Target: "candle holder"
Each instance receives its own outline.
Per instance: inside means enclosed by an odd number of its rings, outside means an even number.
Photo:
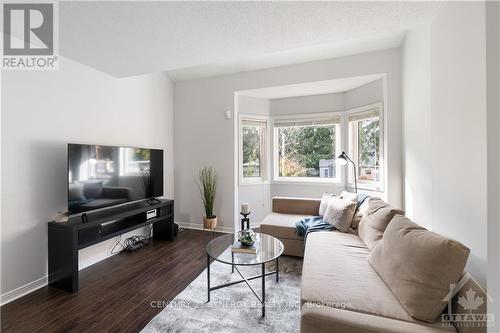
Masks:
[[[248,229],[250,229],[250,219],[247,217],[251,214],[249,213],[251,212],[245,213],[240,212],[240,214],[244,217],[241,220],[241,230]],[[244,225],[246,221],[247,225],[247,226],[245,229]]]

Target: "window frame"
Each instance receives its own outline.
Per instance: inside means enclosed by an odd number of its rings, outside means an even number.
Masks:
[[[239,185],[256,185],[268,183],[269,176],[268,175],[268,145],[269,117],[249,114],[240,114],[238,123],[239,151],[238,153],[239,157],[238,169],[239,175]],[[244,177],[243,172],[243,126],[249,126],[243,124],[245,121],[259,123],[261,123],[260,153],[260,166],[259,164],[260,173],[260,177]]]
[[[351,115],[362,114],[376,109],[378,111],[379,127],[379,164],[380,180],[376,181],[361,179],[360,180],[356,174],[358,189],[380,192],[384,192],[385,188],[386,172],[386,161],[385,140],[384,142],[386,123],[385,125],[384,108],[383,102],[378,102],[345,111],[345,118],[347,141],[347,154],[352,158],[356,165],[356,170],[359,174],[359,160],[357,147],[359,138],[358,135],[358,125],[360,121],[376,118],[374,117],[367,117],[363,119],[356,120],[355,130],[353,130],[352,122],[348,120]],[[352,168],[348,168],[346,178],[346,186],[350,186],[354,187],[354,181]]]
[[[285,177],[279,176],[279,137],[277,134],[280,126],[276,126],[276,121],[292,120],[313,121],[330,117],[340,119],[335,125],[335,154],[337,155],[341,152],[343,136],[342,124],[343,120],[343,112],[326,112],[322,113],[317,113],[277,116],[271,117],[271,131],[273,136],[271,149],[273,153],[272,161],[273,159],[273,183],[280,184],[298,184],[343,184],[343,169],[336,163],[336,178],[312,177]],[[334,159],[338,156],[333,156]]]

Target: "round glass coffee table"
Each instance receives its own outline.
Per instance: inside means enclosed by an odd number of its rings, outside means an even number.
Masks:
[[[269,235],[260,233],[256,233],[257,238],[255,245],[257,249],[256,253],[242,253],[232,252],[231,247],[237,239],[236,234],[229,234],[218,237],[209,242],[206,249],[207,253],[207,274],[208,296],[208,302],[210,302],[210,292],[219,289],[241,283],[246,283],[250,289],[260,302],[262,306],[262,316],[265,316],[265,277],[271,275],[275,274],[276,282],[279,282],[279,258],[283,253],[284,247],[282,242],[278,239]],[[210,284],[210,263],[211,259],[231,266],[232,274],[236,270],[242,279],[235,281],[211,287]],[[261,274],[246,278],[237,267],[239,266],[251,266],[253,265],[261,265]],[[262,284],[261,297],[255,290],[248,281],[261,278]],[[272,261],[276,261],[276,270],[268,272],[265,271],[265,264]]]

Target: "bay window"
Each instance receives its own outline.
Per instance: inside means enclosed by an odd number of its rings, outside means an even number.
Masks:
[[[273,138],[268,141],[268,117],[240,116],[239,134],[240,142],[239,164],[240,184],[255,184],[266,182],[271,178],[275,183],[337,183],[341,185],[353,184],[355,176],[359,189],[384,192],[384,136],[383,103],[377,103],[350,110],[336,112],[282,116],[272,117],[270,134]],[[337,164],[336,159],[344,150],[357,166],[355,175],[352,167],[345,168]],[[268,160],[267,156],[272,156],[271,164]]]

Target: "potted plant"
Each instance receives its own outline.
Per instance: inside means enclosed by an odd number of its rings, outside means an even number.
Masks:
[[[204,207],[205,213],[203,220],[204,229],[209,229],[214,230],[217,224],[217,218],[214,212],[214,206],[216,193],[217,183],[217,173],[213,167],[206,167],[201,169],[199,174],[198,181],[198,185]]]

